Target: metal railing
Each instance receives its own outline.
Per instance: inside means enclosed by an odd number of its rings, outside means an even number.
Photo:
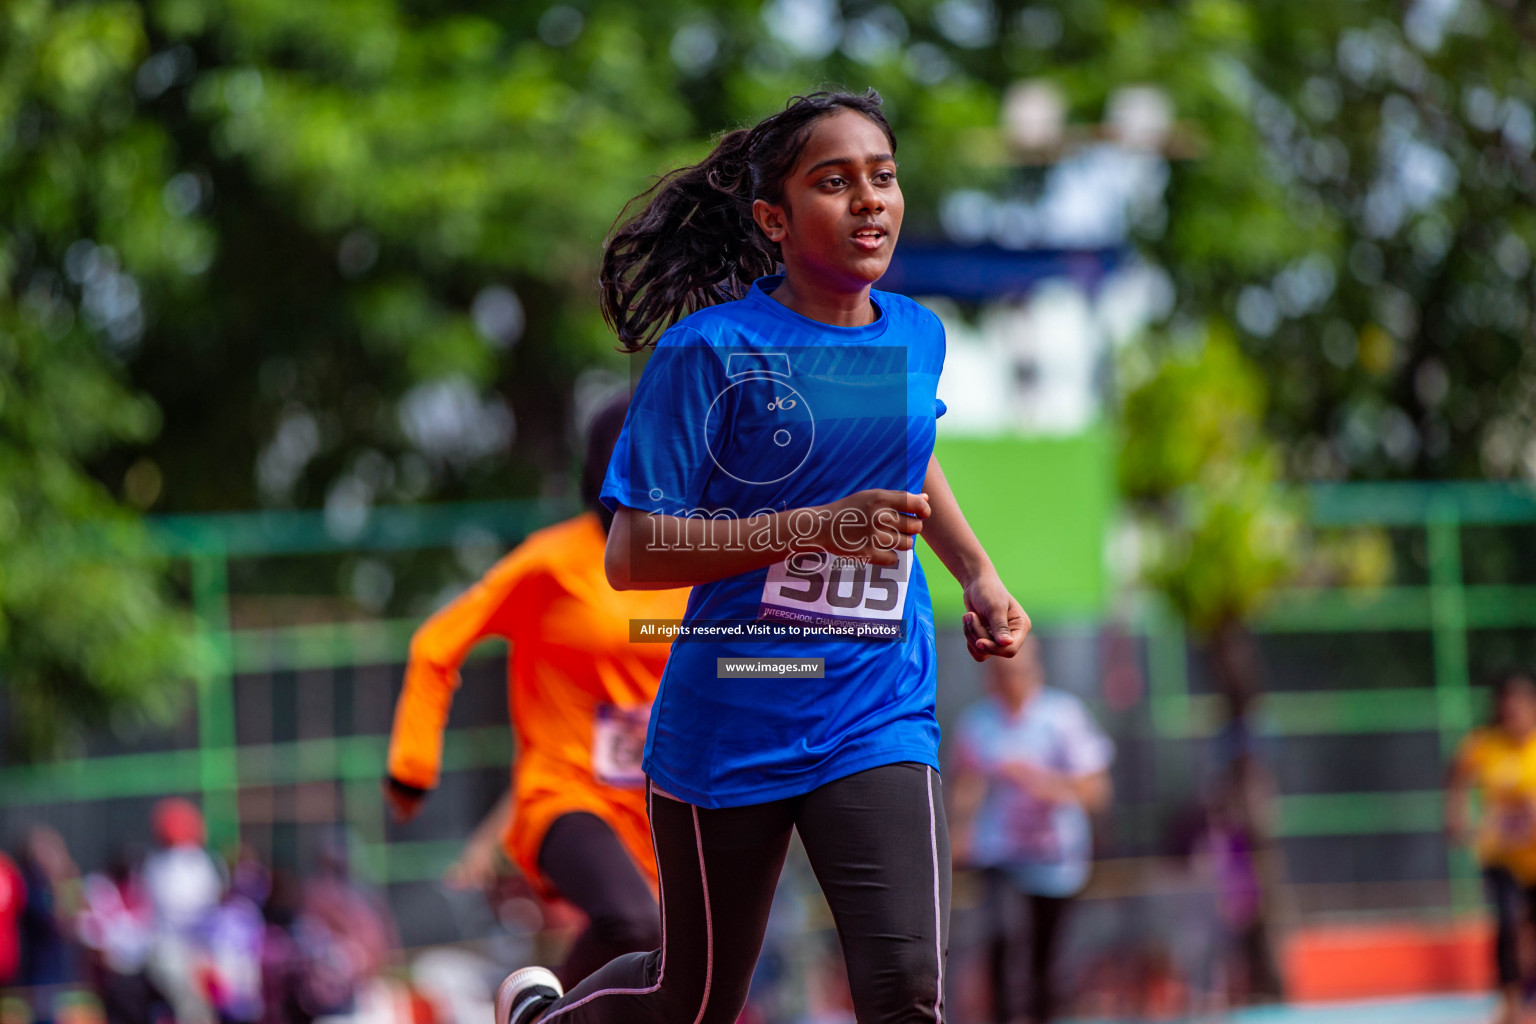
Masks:
[[[240,793],[244,788],[324,782],[340,783],[342,815],[365,840],[364,868],[380,882],[435,878],[459,846],[454,841],[386,842],[380,785],[386,737],[369,735],[236,743],[235,679],[245,673],[403,664],[415,620],[395,619],[234,628],[230,616],[230,564],[235,560],[344,553],[416,551],[450,547],[467,528],[512,545],[532,530],[573,512],[569,505],[538,500],[377,509],[343,529],[319,512],[277,512],[161,517],[151,522],[154,535],[167,556],[187,562],[201,653],[196,702],[196,745],[184,749],[111,755],[0,769],[0,806],[96,801],[194,790],[200,792],[212,843],[225,844],[240,836]],[[1433,686],[1332,689],[1266,693],[1260,718],[1261,733],[1274,737],[1433,732],[1444,758],[1474,721],[1478,697],[1469,677],[1469,634],[1480,629],[1536,629],[1536,585],[1470,584],[1463,578],[1462,529],[1470,525],[1536,526],[1536,491],[1515,485],[1467,484],[1334,484],[1311,489],[1311,520],[1316,526],[1424,531],[1427,581],[1369,589],[1311,588],[1281,590],[1255,628],[1265,634],[1418,633],[1432,640]],[[1160,740],[1179,741],[1209,736],[1217,725],[1218,697],[1191,691],[1188,641],[1179,622],[1154,600],[1141,600],[1129,628],[1145,642],[1150,731]],[[1395,792],[1280,794],[1276,831],[1280,837],[1438,832],[1442,824],[1438,789]],[[505,727],[457,729],[445,747],[448,771],[505,766],[512,746]],[[1466,856],[1452,851],[1445,869],[1458,907],[1477,901],[1476,877]],[[1172,764],[1169,787],[1188,774]]]

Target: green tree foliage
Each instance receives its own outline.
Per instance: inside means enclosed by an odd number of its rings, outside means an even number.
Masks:
[[[131,364],[173,423],[150,453],[168,468],[165,502],[179,508],[535,491],[568,464],[570,384],[595,362],[620,371],[593,307],[592,274],[601,237],[624,202],[659,172],[702,154],[710,135],[776,108],[787,95],[828,82],[881,88],[900,136],[912,234],[936,234],[943,197],[967,186],[1004,198],[1033,196],[1045,173],[1008,167],[996,131],[1002,90],[1019,78],[1046,77],[1064,89],[1073,121],[1100,122],[1116,88],[1151,81],[1167,91],[1194,150],[1170,167],[1165,191],[1132,210],[1131,240],[1175,282],[1175,321],[1227,320],[1270,384],[1267,419],[1294,477],[1504,475],[1519,472],[1532,432],[1522,342],[1529,328],[1532,164],[1532,15],[1493,3],[1086,2],[779,0],[697,6],[676,2],[304,4],[286,0],[145,0],[141,9],[153,52],[134,78],[135,117],[162,132],[182,178],[173,202],[206,241],[183,252],[195,298],[151,310],[156,338]],[[518,297],[525,332],[496,334],[499,286]],[[434,412],[478,437],[433,436]],[[231,445],[216,461],[199,450],[210,430]]]
[[[146,239],[177,245],[179,228],[151,202],[165,178],[163,152],[153,134],[131,130],[132,108],[118,83],[136,67],[146,49],[136,10],[126,5],[76,6],[54,12],[47,4],[14,4],[0,12],[0,122],[9,129],[0,139],[0,402],[0,691],[15,753],[25,756],[47,751],[76,724],[99,722],[116,708],[164,708],[188,673],[187,626],[166,602],[159,571],[138,518],[81,467],[111,445],[148,441],[159,424],[154,403],[124,387],[120,347],[135,341],[142,326],[132,297],[137,285],[120,271],[124,257],[146,278],[164,271],[165,258]],[[77,243],[82,238],[100,238],[104,247]]]
[[[1273,386],[1268,417],[1294,476],[1515,473],[1527,444],[1520,341],[1528,328],[1531,163],[1530,16],[1476,0],[1454,3],[1038,3],[776,0],[695,7],[676,2],[306,4],[287,0],[146,0],[133,6],[148,49],[115,79],[117,116],[92,127],[139,137],[175,184],[134,197],[140,210],[171,211],[177,239],[154,238],[155,262],[172,255],[185,279],[144,293],[148,339],[126,359],[133,379],[159,401],[169,426],[147,450],[166,478],[161,507],[187,509],[535,491],[568,464],[571,383],[594,363],[621,372],[593,308],[592,273],[601,237],[624,202],[659,172],[703,153],[709,135],[772,110],[788,95],[824,83],[880,86],[900,135],[913,234],[934,234],[943,197],[973,186],[1004,198],[1034,193],[1043,173],[1006,167],[996,129],[1001,93],[1015,79],[1045,76],[1064,89],[1074,121],[1099,122],[1119,86],[1152,81],[1167,91],[1195,149],[1170,167],[1166,190],[1132,212],[1131,239],[1173,279],[1178,320],[1226,319]],[[132,274],[148,242],[118,252]],[[67,7],[23,4],[48,19]]]
[[[1271,471],[1293,477],[1515,475],[1536,461],[1536,377],[1523,343],[1530,329],[1536,14],[1507,1],[1083,0],[730,0],[703,6],[679,0],[469,0],[12,0],[0,9],[0,325],[7,358],[59,391],[28,391],[33,408],[70,408],[70,427],[50,451],[102,507],[189,511],[270,505],[327,506],[340,529],[374,502],[533,494],[562,487],[572,460],[573,404],[626,369],[596,315],[593,276],[602,236],[624,203],[659,173],[704,153],[711,135],[780,107],[786,96],[825,84],[879,87],[899,136],[909,236],[937,235],[946,199],[960,188],[1027,203],[1050,173],[1013,164],[997,130],[1002,93],[1016,79],[1046,77],[1063,90],[1074,123],[1100,123],[1119,86],[1156,82],[1171,98],[1190,157],[1164,166],[1167,183],[1129,209],[1128,239],[1173,282],[1173,309],[1148,344],[1210,324],[1258,366]],[[52,504],[18,522],[81,523],[99,511]],[[1208,544],[1232,544],[1249,530],[1210,508]],[[0,490],[9,502],[38,484],[8,470]],[[1193,589],[1244,593],[1248,582],[1190,584]],[[40,459],[45,448],[17,441],[18,459]]]
[[[1145,517],[1145,577],[1203,635],[1251,618],[1272,588],[1294,572],[1298,561],[1299,511],[1283,491],[1277,447],[1262,428],[1266,390],[1258,370],[1225,334],[1212,331],[1193,352],[1170,356],[1124,396],[1120,472],[1121,491]]]
[[[1536,22],[1528,6],[1469,0],[1449,3],[1253,4],[1230,10],[1243,42],[1207,67],[1228,82],[1227,97],[1256,135],[1245,156],[1224,137],[1218,123],[1193,113],[1209,140],[1208,157],[1175,174],[1169,191],[1167,232],[1151,245],[1179,280],[1180,305],[1191,315],[1220,313],[1240,327],[1243,346],[1263,369],[1271,394],[1267,425],[1284,444],[1292,477],[1434,477],[1530,475],[1529,357],[1536,178],[1533,57]]]
[[[1164,596],[1202,640],[1242,626],[1260,612],[1274,589],[1283,584],[1371,586],[1384,582],[1392,570],[1390,544],[1381,530],[1319,531],[1306,524],[1305,504],[1295,484],[1284,474],[1282,447],[1265,427],[1269,391],[1261,367],[1241,351],[1230,331],[1217,327],[1204,329],[1161,352],[1136,349],[1122,365],[1121,444],[1118,467],[1119,488],[1136,525],[1142,579]]]
[[[144,8],[168,85],[138,106],[173,139],[200,188],[187,216],[207,224],[218,243],[212,262],[195,269],[200,298],[155,316],[166,345],[135,362],[135,372],[166,409],[169,428],[150,454],[168,468],[166,504],[188,508],[505,495],[560,485],[570,464],[571,395],[578,376],[597,365],[621,377],[629,371],[596,313],[594,274],[602,238],[624,205],[661,173],[705,154],[711,135],[780,106],[788,96],[842,75],[768,33],[760,4],[737,3],[704,10],[670,4],[443,5],[166,2]],[[964,75],[922,90],[903,72],[904,49],[882,51],[881,69],[842,62],[850,81],[879,83],[929,137],[913,149],[913,167],[934,166],[962,128],[992,121],[996,102]],[[203,424],[235,446],[202,473],[178,470],[211,462],[199,449],[206,431],[179,431],[181,421]]]

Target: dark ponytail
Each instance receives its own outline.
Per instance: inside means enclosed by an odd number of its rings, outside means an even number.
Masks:
[[[798,162],[815,121],[844,108],[864,114],[883,129],[895,153],[896,140],[880,108],[880,95],[871,89],[863,94],[819,92],[792,98],[784,109],[748,129],[737,129],[722,136],[713,152],[701,163],[669,173],[624,208],[621,225],[606,243],[600,275],[602,312],[625,350],[637,352],[653,342],[657,335],[679,319],[699,309],[743,296],[754,279],[774,272],[780,260],[779,246],[763,235],[751,215],[754,200],[781,201],[783,183]],[[640,202],[644,207],[627,221],[623,218]]]

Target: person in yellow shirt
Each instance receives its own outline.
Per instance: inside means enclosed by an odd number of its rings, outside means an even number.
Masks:
[[[517,752],[509,798],[488,820],[502,823],[502,846],[508,858],[546,895],[560,894],[584,911],[590,919],[558,973],[570,985],[619,954],[655,948],[660,940],[657,880],[641,761],[650,709],[670,649],[667,643],[630,643],[631,619],[682,619],[689,589],[617,592],[605,578],[604,555],[611,515],[597,499],[600,485],[624,420],[627,400],[608,405],[595,417],[589,433],[581,490],[589,511],[531,534],[467,592],[431,617],[414,635],[391,735],[385,791],[398,820],[411,819],[439,778],[444,728],[463,660],[478,642],[493,635],[509,639],[509,704]]]
[[[1493,714],[1491,723],[1470,733],[1461,745],[1452,766],[1447,791],[1446,821],[1453,840],[1475,848],[1496,920],[1495,956],[1502,999],[1497,1024],[1510,1024],[1518,1019],[1522,984],[1518,934],[1523,920],[1536,919],[1536,679],[1524,671],[1503,674],[1493,686]],[[1481,812],[1474,825],[1469,798],[1474,791],[1480,798]]]

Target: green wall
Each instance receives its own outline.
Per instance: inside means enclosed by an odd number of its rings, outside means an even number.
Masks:
[[[941,438],[935,447],[937,456],[965,514],[1013,594],[1036,621],[1097,617],[1107,606],[1105,542],[1114,505],[1113,438],[1108,427],[1098,425],[1083,434],[1050,438]],[[925,544],[918,551],[932,592],[935,614],[940,618],[958,616],[963,610],[960,588]]]

